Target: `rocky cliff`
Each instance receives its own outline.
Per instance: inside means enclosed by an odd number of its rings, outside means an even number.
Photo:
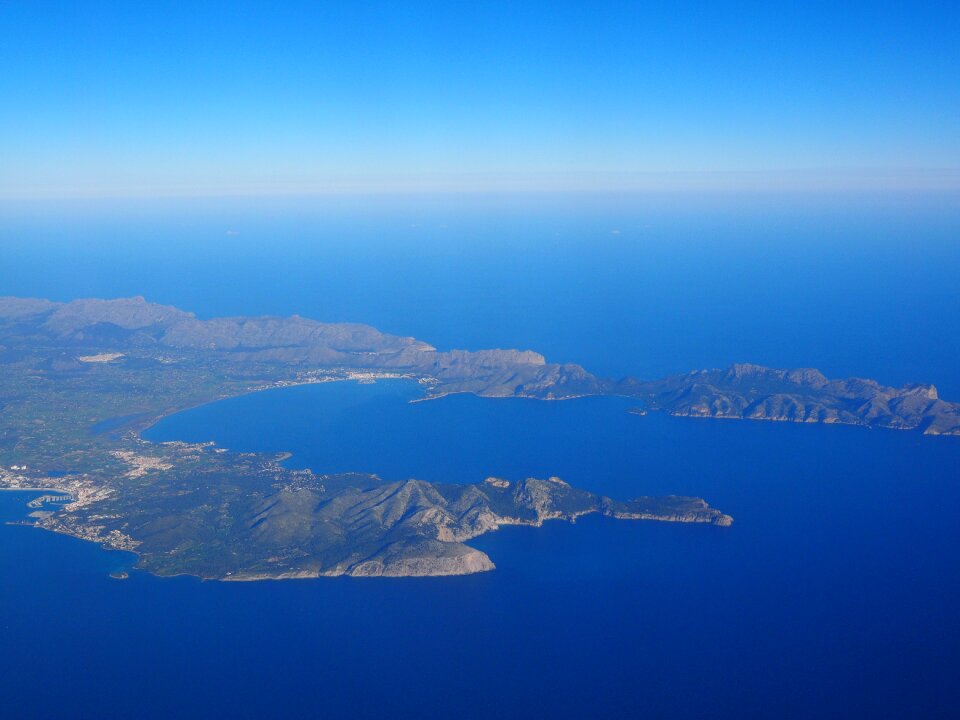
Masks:
[[[617,391],[645,399],[648,407],[683,416],[803,422],[838,423],[904,430],[917,430],[929,435],[960,435],[960,404],[940,400],[935,386],[917,384],[894,388],[866,379],[855,378],[831,380],[815,369],[783,370],[748,364],[736,364],[724,370],[702,370],[650,382],[624,381],[618,385]]]

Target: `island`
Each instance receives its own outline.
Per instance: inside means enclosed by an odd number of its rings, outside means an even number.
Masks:
[[[320,322],[296,316],[199,319],[192,313],[137,298],[61,302],[25,298],[0,298],[0,488],[34,488],[47,495],[29,521],[38,527],[137,553],[137,567],[159,575],[188,574],[219,581],[332,576],[426,576],[467,574],[493,569],[493,561],[467,541],[505,525],[540,525],[551,518],[571,521],[590,512],[621,519],[730,525],[733,519],[696,497],[643,497],[620,501],[576,489],[559,478],[489,478],[480,483],[387,481],[369,473],[323,474],[322,468],[295,470],[282,465],[285,457],[227,451],[210,443],[149,443],[140,433],[166,415],[201,404],[246,393],[297,384],[406,378],[420,382],[426,400],[463,392],[489,397],[525,397],[556,401],[589,395],[622,395],[637,399],[641,411],[662,410],[676,415],[855,424],[960,436],[960,406],[940,400],[933,386],[886,387],[869,380],[830,381],[814,370],[776,370],[749,365],[680,375],[657,381],[603,379],[574,364],[549,363],[540,353],[516,350],[441,351],[417,339],[387,334],[362,324]]]

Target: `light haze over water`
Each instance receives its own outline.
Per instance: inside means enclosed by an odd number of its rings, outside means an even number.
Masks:
[[[453,397],[410,405],[415,388],[389,383],[308,386],[232,399],[170,417],[148,433],[150,439],[214,440],[233,450],[293,451],[290,463],[323,472],[349,469],[458,482],[552,474],[612,497],[674,492],[701,495],[737,520],[730,529],[584,518],[537,529],[508,528],[472,541],[498,564],[496,572],[459,578],[221,584],[134,574],[124,583],[106,577],[131,559],[76,540],[18,527],[3,527],[0,675],[5,705],[20,714],[57,718],[65,705],[99,716],[167,717],[183,708],[238,717],[318,713],[376,717],[604,714],[685,718],[710,717],[951,717],[958,699],[954,678],[960,640],[953,599],[960,593],[959,529],[951,509],[960,503],[960,446],[953,439],[860,428],[698,420],[626,414],[629,403],[616,397],[550,402]],[[140,295],[209,316],[296,313],[323,320],[365,322],[445,348],[523,347],[609,375],[650,377],[739,361],[819,367],[831,376],[861,375],[889,383],[934,382],[946,399],[960,399],[957,207],[949,198],[768,196],[746,207],[731,197],[619,196],[508,197],[156,202],[4,208],[0,247],[4,293],[59,299]],[[0,494],[4,517],[22,517],[24,501]]]

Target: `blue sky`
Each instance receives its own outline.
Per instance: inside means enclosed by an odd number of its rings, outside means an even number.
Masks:
[[[828,187],[889,185],[913,188],[960,186],[960,10],[957,3],[719,2],[696,3],[536,2],[165,3],[31,2],[0,2],[0,196],[228,194],[383,190],[628,189],[635,187],[778,186]]]

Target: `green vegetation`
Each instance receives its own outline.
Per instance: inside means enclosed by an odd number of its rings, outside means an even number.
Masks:
[[[687,416],[852,424],[922,431],[929,434],[960,434],[960,406],[940,400],[933,386],[886,387],[866,379],[831,381],[815,370],[777,370],[751,365],[690,373],[652,382],[600,380],[577,365],[554,365],[530,350],[439,351],[418,340],[384,334],[364,325],[321,323],[297,317],[196,319],[192,314],[137,299],[65,303],[0,297],[0,487],[48,488],[70,493],[71,502],[32,514],[38,526],[139,553],[141,567],[159,574],[188,573],[208,578],[239,579],[333,575],[449,575],[492,569],[490,558],[463,543],[505,524],[530,524],[598,512],[614,518],[730,524],[733,520],[697,498],[668,496],[620,502],[573,488],[557,478],[511,481],[495,478],[471,485],[384,481],[367,474],[320,475],[283,468],[278,457],[224,451],[209,444],[147,443],[138,433],[164,415],[205,402],[290,384],[399,377],[418,378],[429,398],[455,392],[557,399],[593,394],[628,395],[643,403],[637,414],[656,409]]]

